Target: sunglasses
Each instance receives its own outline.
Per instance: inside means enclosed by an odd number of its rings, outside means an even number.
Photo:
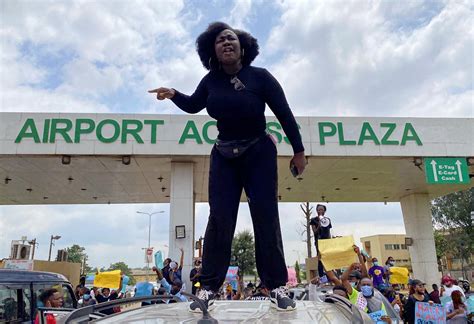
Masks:
[[[245,89],[245,85],[236,77],[238,76],[234,76],[234,77],[230,79],[230,83],[234,85],[234,89],[237,91],[241,91],[241,90]]]

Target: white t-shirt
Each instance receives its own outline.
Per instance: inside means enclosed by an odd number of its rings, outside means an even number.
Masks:
[[[458,290],[456,291],[460,291],[463,297],[465,297],[464,290],[457,285],[453,285],[450,287],[444,287],[444,291],[442,297],[451,297],[452,292]]]

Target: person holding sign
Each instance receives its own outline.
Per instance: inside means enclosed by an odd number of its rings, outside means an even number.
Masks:
[[[415,318],[416,306],[415,308],[417,302],[425,302],[425,303],[429,302],[432,304],[434,302],[430,301],[428,293],[426,294],[425,284],[420,280],[416,279],[411,282],[411,284],[415,292],[409,296],[405,305],[403,313],[404,315],[403,317],[406,323],[411,324],[415,324]]]
[[[254,228],[257,270],[262,282],[270,289],[271,306],[278,310],[287,311],[295,309],[296,303],[289,298],[285,286],[288,278],[285,261],[278,211],[278,180],[277,149],[275,141],[266,131],[265,106],[269,107],[280,123],[292,147],[294,154],[290,162],[290,170],[294,178],[302,174],[306,166],[305,150],[297,124],[280,84],[266,69],[252,66],[252,62],[260,52],[257,40],[250,33],[235,29],[222,22],[214,22],[196,40],[197,51],[203,65],[209,72],[203,78],[192,95],[188,96],[172,88],[159,87],[148,92],[156,95],[157,100],[171,99],[181,110],[194,115],[206,108],[210,116],[217,121],[218,136],[210,154],[209,187],[210,215],[205,234],[201,278],[202,288],[198,295],[210,311],[213,307],[217,292],[224,281],[227,270],[230,263],[231,249],[242,191],[246,193]],[[192,302],[189,307],[191,312],[201,312],[198,302]]]

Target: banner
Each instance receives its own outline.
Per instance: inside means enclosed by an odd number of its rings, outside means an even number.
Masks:
[[[390,267],[390,278],[389,280],[390,284],[408,284],[409,278],[409,271],[407,268],[401,267]]]
[[[153,248],[149,248],[145,249],[145,263],[152,263],[153,261]]]
[[[356,261],[356,255],[353,248],[354,242],[352,235],[350,236],[345,236],[331,239],[327,239],[319,240],[318,243],[319,250],[321,254],[321,260],[326,270],[330,270],[337,269],[349,266]]]
[[[295,269],[291,267],[287,267],[288,276],[288,280],[287,284],[291,287],[293,287],[297,285],[298,284],[297,281],[296,271]]]
[[[4,263],[4,269],[21,270],[28,270],[32,271],[33,269],[33,264],[34,264],[33,260],[5,260]]]
[[[445,309],[442,305],[436,304],[431,305],[428,303],[420,302],[416,302],[415,307],[415,323],[420,324],[446,324],[446,313]]]
[[[163,260],[163,255],[161,251],[157,251],[154,255],[155,263],[156,268],[161,269],[164,267]]]
[[[94,282],[94,286],[96,287],[105,288],[116,289],[120,287],[121,271],[119,270],[114,270],[112,271],[100,272],[95,275]]]
[[[238,266],[229,266],[226,276],[225,282],[226,281],[231,284],[233,290],[238,290],[238,284],[237,280],[238,270]]]

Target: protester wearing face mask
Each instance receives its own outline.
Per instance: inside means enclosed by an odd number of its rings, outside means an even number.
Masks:
[[[405,305],[404,304],[404,309],[403,316],[406,323],[411,324],[415,324],[415,308],[416,302],[429,302],[432,304],[434,303],[429,299],[429,295],[425,293],[425,284],[420,280],[416,279],[411,281],[411,287],[413,290],[413,294],[410,294]]]
[[[384,270],[385,277],[386,281],[386,284],[390,285],[390,280],[389,282],[390,276],[390,268],[394,266],[395,266],[395,260],[392,258],[394,257],[389,256],[386,261],[385,263]]]
[[[372,258],[372,262],[373,266],[369,269],[368,273],[371,278],[372,278],[374,287],[375,287],[380,290],[381,285],[384,284],[384,278],[385,272],[384,267],[380,266],[378,261],[377,258]]]
[[[181,254],[179,266],[177,262],[173,261],[171,261],[169,265],[170,267],[169,277],[171,281],[170,285],[171,284],[172,284],[176,281],[182,282],[182,271],[184,260],[184,252],[183,248],[180,248]]]

